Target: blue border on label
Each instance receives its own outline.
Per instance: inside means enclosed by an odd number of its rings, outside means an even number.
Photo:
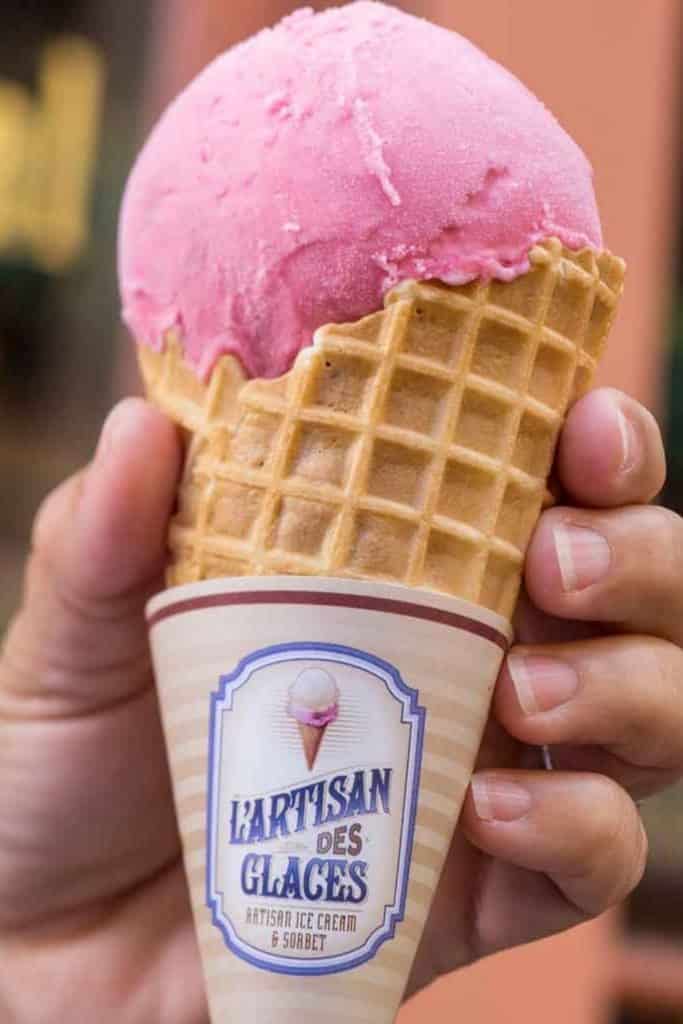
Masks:
[[[206,905],[212,913],[212,924],[220,930],[229,949],[236,955],[253,966],[276,973],[304,976],[331,974],[353,969],[373,958],[383,943],[393,938],[397,926],[404,918],[412,856],[422,762],[426,711],[418,702],[418,692],[406,684],[398,670],[388,662],[364,651],[341,645],[313,642],[301,642],[269,646],[251,654],[241,660],[233,672],[220,677],[218,690],[211,695],[208,760]],[[406,784],[408,811],[407,827],[401,829],[401,848],[394,904],[385,906],[384,922],[359,949],[333,956],[302,959],[266,954],[240,939],[233,925],[222,913],[218,900],[214,894],[214,855],[218,782],[214,768],[215,753],[220,750],[220,712],[231,706],[233,693],[249,680],[259,664],[294,660],[312,656],[327,660],[363,668],[383,681],[403,703],[403,714],[410,716],[410,753]],[[403,816],[406,810],[406,801],[404,797]]]

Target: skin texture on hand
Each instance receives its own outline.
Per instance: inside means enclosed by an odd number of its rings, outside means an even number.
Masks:
[[[0,665],[0,1019],[11,1024],[47,1024],[56,1020],[126,1024],[207,1024],[208,1017],[180,853],[143,613],[147,597],[162,587],[166,532],[177,486],[181,454],[174,428],[142,400],[129,399],[113,410],[92,464],[49,497],[38,515],[22,607],[7,635]],[[561,440],[556,467],[566,503],[543,514],[530,548],[516,643],[501,675],[480,760],[409,986],[409,992],[476,958],[572,926],[624,898],[640,878],[647,846],[635,800],[673,782],[683,772],[683,526],[670,512],[646,505],[660,489],[665,471],[661,440],[652,416],[626,396],[604,389],[587,396],[572,410]],[[552,745],[556,772],[542,772],[538,746]]]
[[[92,1021],[95,1014],[103,1021],[205,1022],[206,1010],[188,904],[142,611],[148,597],[162,586],[167,524],[174,500],[180,464],[179,444],[173,427],[140,400],[128,400],[111,414],[92,465],[48,498],[37,518],[23,606],[8,634],[0,670],[0,1019],[12,1022]]]

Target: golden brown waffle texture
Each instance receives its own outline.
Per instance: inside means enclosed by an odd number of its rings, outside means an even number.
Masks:
[[[233,356],[225,356],[220,359],[213,370],[209,384],[205,385],[184,359],[180,339],[177,333],[173,331],[167,335],[163,352],[158,353],[146,345],[138,345],[138,358],[148,398],[188,433],[192,435],[205,433],[217,424],[227,424],[233,422],[238,409],[237,396],[246,379],[245,375],[238,361]]]
[[[232,357],[222,358],[206,388],[182,361],[178,340],[173,338],[162,356],[142,350],[143,369],[151,398],[193,434],[180,495],[179,510],[170,530],[171,563],[169,585],[225,576],[288,574],[376,579],[452,594],[510,617],[517,599],[525,550],[542,505],[559,429],[569,405],[589,388],[614,317],[623,281],[624,263],[606,252],[570,252],[552,239],[531,251],[529,272],[509,283],[495,281],[451,287],[435,282],[401,284],[386,296],[385,309],[354,324],[321,327],[313,346],[301,352],[292,370],[282,378],[246,382]]]

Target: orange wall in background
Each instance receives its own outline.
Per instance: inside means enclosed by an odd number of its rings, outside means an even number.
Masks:
[[[593,161],[606,243],[628,262],[627,289],[602,378],[658,408],[670,294],[675,215],[674,180],[678,149],[681,13],[681,0],[572,0],[572,4],[532,0],[413,0],[400,5],[462,32],[517,74],[553,111]],[[401,1013],[401,1024],[446,1024],[456,1020],[484,1024],[589,1024],[606,1018],[615,924],[609,917],[550,941],[495,957],[438,984],[409,1003]],[[231,43],[273,21],[297,5],[282,0],[159,0],[160,25],[149,91],[150,119],[211,58]]]

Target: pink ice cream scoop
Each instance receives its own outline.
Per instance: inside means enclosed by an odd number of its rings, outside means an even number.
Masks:
[[[528,270],[528,251],[538,240],[557,235],[568,248],[601,247],[601,232],[588,160],[543,105],[515,78],[458,35],[384,5],[364,0],[317,14],[305,8],[226,53],[207,68],[171,106],[150,137],[132,173],[124,202],[120,234],[120,276],[125,320],[138,340],[160,350],[166,330],[179,327],[187,359],[205,380],[221,353],[235,353],[251,376],[271,377],[283,374],[322,323],[351,321],[381,307],[384,292],[401,280],[437,278],[456,285],[478,277],[508,280]]]
[[[335,681],[329,673],[319,668],[308,668],[301,672],[290,689],[288,712],[300,724],[321,728],[330,724],[338,718],[339,710],[339,694]]]

